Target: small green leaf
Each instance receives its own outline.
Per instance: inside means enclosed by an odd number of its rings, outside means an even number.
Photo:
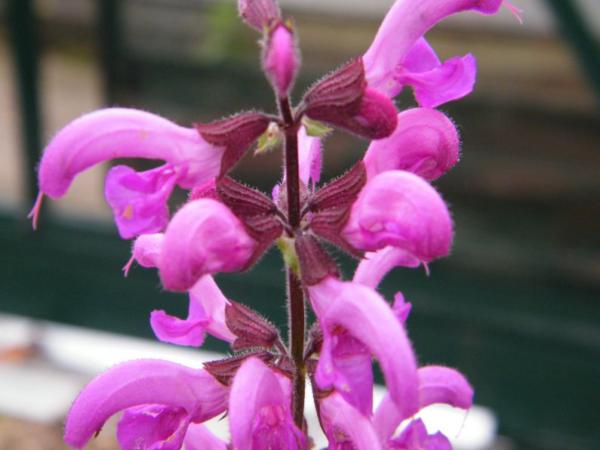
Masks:
[[[304,116],[302,120],[305,127],[308,135],[314,137],[322,138],[328,136],[333,130],[332,128],[319,121],[313,120],[305,116]]]
[[[277,246],[281,253],[286,266],[291,268],[294,273],[300,278],[300,269],[298,257],[295,248],[295,244],[293,239],[284,237],[280,237],[276,242]]]
[[[254,152],[254,155],[262,154],[273,150],[281,145],[283,141],[283,136],[281,131],[278,126],[275,122],[271,122],[269,126],[265,132],[261,135],[257,141],[257,147]]]

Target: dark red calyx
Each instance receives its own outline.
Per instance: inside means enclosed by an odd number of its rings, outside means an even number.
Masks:
[[[339,270],[335,262],[329,254],[328,254],[315,237],[309,234],[301,234],[295,238],[295,247],[299,262],[302,281],[309,286],[317,284],[328,276],[332,276],[339,277]]]
[[[224,177],[216,182],[216,193],[220,201],[230,208],[230,209],[242,223],[246,231],[258,244],[249,263],[249,267],[258,259],[283,232],[283,225],[278,216],[278,209],[271,199],[261,192],[236,181],[228,177]]]
[[[305,95],[303,106],[300,111],[310,118],[331,124],[368,139],[379,139],[389,136],[395,130],[397,123],[397,111],[395,106],[389,98],[381,93],[368,87],[361,58],[357,58],[324,79],[316,83]]]
[[[229,117],[206,124],[196,123],[195,127],[200,134],[208,143],[225,148],[221,163],[220,177],[224,176],[240,160],[244,153],[267,129],[271,120],[267,115],[257,112],[242,112]]]
[[[280,338],[278,330],[275,326],[260,314],[248,307],[233,301],[226,307],[225,316],[227,326],[237,338],[231,346],[234,351],[259,348],[268,349],[272,348]]]
[[[320,353],[323,341],[323,334],[322,330],[318,321],[313,323],[308,332],[308,338],[305,349],[304,354],[305,359],[310,358],[314,354]]]
[[[309,202],[308,207],[310,213],[309,226],[314,233],[355,256],[359,257],[363,254],[340,237],[341,231],[348,220],[351,208],[367,180],[366,170],[363,161],[359,162],[344,174],[321,188]]]
[[[245,360],[250,357],[256,357],[268,364],[275,358],[275,355],[266,351],[253,351],[217,360],[204,363],[205,370],[221,383],[226,386],[230,385],[238,369]]]
[[[327,122],[331,122],[338,114],[354,114],[358,110],[366,83],[364,68],[361,58],[356,58],[314,84],[306,93],[303,99],[302,111],[310,118]]]

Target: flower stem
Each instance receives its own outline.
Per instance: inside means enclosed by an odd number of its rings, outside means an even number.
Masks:
[[[297,427],[303,430],[306,367],[303,358],[305,335],[305,311],[304,296],[301,281],[291,267],[286,266],[288,293],[289,347],[295,368],[293,384],[293,390],[292,405],[294,421]],[[279,106],[285,128],[285,174],[287,194],[288,224],[294,234],[299,230],[301,213],[300,208],[300,195],[298,149],[298,140],[297,136],[298,126],[293,115],[288,98],[279,98]]]

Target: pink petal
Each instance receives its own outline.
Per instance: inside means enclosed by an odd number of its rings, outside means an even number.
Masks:
[[[188,346],[199,346],[203,343],[206,332],[218,338],[232,343],[236,338],[226,325],[225,316],[225,308],[229,303],[211,276],[205,275],[195,284],[189,292],[189,308],[188,317],[184,320],[171,316],[160,310],[153,311],[151,315],[151,326],[158,339],[164,342]]]
[[[158,263],[164,238],[164,233],[156,233],[154,234],[144,234],[138,237],[134,242],[132,252],[132,256],[139,265],[146,268],[153,268],[158,267]]]
[[[415,97],[419,105],[423,107],[434,108],[447,102],[461,98],[471,93],[475,85],[476,73],[476,61],[473,55],[469,54],[463,57],[454,57],[449,59],[439,66],[428,71],[422,72],[413,72],[401,67],[395,77],[400,85],[408,85],[413,86]]]
[[[111,207],[122,239],[129,239],[142,234],[159,232],[165,228],[168,222],[169,214],[167,202],[177,180],[177,176],[173,169],[168,165],[144,172],[139,173],[126,166],[115,166],[107,174],[105,185],[105,196],[108,203]]]
[[[410,423],[408,427],[404,429],[399,437],[390,442],[390,449],[413,450],[452,450],[452,447],[448,439],[440,432],[430,435],[421,419],[417,419]]]
[[[325,337],[319,357],[319,362],[315,375],[315,380],[320,388],[326,390],[334,388],[340,392],[346,401],[355,407],[363,414],[368,416],[372,413],[373,385],[372,359],[369,350],[361,342],[354,338],[346,331],[335,333],[327,331]]]
[[[449,253],[452,241],[452,224],[448,209],[439,194],[429,184],[419,177],[408,172],[396,171],[389,171],[380,174],[371,179],[362,190],[351,209],[350,216],[342,231],[342,237],[355,248],[367,251],[374,251],[393,246],[407,251],[424,263],[445,256]]]
[[[166,161],[172,165],[173,169],[178,175],[178,184],[184,188],[191,188],[218,175],[220,168],[223,149],[208,144],[194,129],[181,127],[157,115],[133,109],[117,108],[110,108],[86,114],[70,123],[55,136],[46,148],[40,164],[39,181],[41,191],[53,198],[58,198],[65,194],[74,178],[79,173],[99,163],[117,158],[141,158]]]
[[[314,137],[308,135],[304,126],[301,126],[298,132],[299,173],[301,181],[308,186],[310,181],[314,183],[318,183],[320,179],[322,164],[322,146],[321,139]]]
[[[463,11],[472,10],[485,14],[494,14],[500,7],[503,0],[397,0],[386,15],[371,45],[363,57],[367,79],[371,87],[386,92],[386,87],[390,80],[393,82],[394,74],[398,66],[403,63],[409,52],[418,40],[432,27],[447,16]]]
[[[419,385],[419,402],[421,408],[437,403],[442,403],[465,409],[471,408],[474,393],[472,388],[464,376],[454,369],[440,366],[428,366],[418,369]]]
[[[379,439],[372,426],[370,420],[344,400],[342,396],[335,392],[320,401],[319,408],[322,422],[329,441],[329,449],[377,450],[383,449]]]
[[[417,411],[418,403],[416,362],[411,345],[403,328],[383,298],[373,290],[363,285],[350,282],[342,282],[329,276],[318,284],[309,287],[310,301],[321,325],[325,339],[329,339],[341,328],[367,348],[378,360],[394,402],[407,416]],[[336,370],[335,363],[330,366],[322,368],[324,375],[335,376],[332,372]],[[348,389],[339,389],[340,394],[348,401]]]
[[[418,267],[420,264],[419,260],[409,253],[404,250],[389,246],[375,252],[368,252],[358,265],[354,275],[353,281],[367,286],[376,289],[388,272],[394,268],[399,266],[404,267]]]
[[[136,360],[117,365],[92,380],[79,395],[70,409],[65,426],[65,442],[79,449],[83,447],[93,435],[101,429],[106,420],[114,414],[125,409],[145,404],[157,404],[175,408],[183,408],[191,419],[200,422],[211,418],[225,410],[227,401],[227,389],[205,371],[192,369],[174,363],[158,360]]]
[[[152,311],[150,321],[152,329],[156,337],[161,341],[178,345],[199,347],[203,344],[205,336],[206,327],[209,321],[204,312],[197,307],[195,315],[191,307],[192,303],[190,301],[190,311],[187,319],[183,320],[167,314],[162,310],[156,310]]]
[[[296,75],[299,65],[299,58],[297,52],[296,45],[293,33],[284,23],[280,23],[271,30],[266,42],[262,62],[263,68],[279,97],[287,97],[288,93]]]
[[[216,437],[204,426],[200,424],[191,424],[188,429],[184,439],[185,450],[227,450],[227,443]]]
[[[363,159],[369,179],[383,172],[393,170],[401,170],[414,173],[428,180],[433,180],[438,178],[454,166],[458,160],[460,143],[458,133],[452,121],[442,113],[433,109],[421,108],[415,108],[404,111],[398,115],[398,125],[392,135],[385,139],[373,141],[370,145]]]
[[[397,292],[394,297],[392,309],[396,318],[400,321],[403,325],[407,320],[412,308],[412,304],[405,301],[404,295],[400,292]]]
[[[290,409],[290,380],[277,374],[270,369],[258,358],[249,357],[241,366],[235,376],[231,388],[229,407],[229,421],[233,447],[237,450],[286,450],[303,449],[306,445],[305,438],[299,429],[294,425]]]
[[[176,213],[167,227],[159,261],[160,277],[165,288],[178,291],[188,290],[204,275],[219,272],[232,272],[244,269],[250,261],[257,246],[256,241],[249,237],[239,219],[224,205],[217,201],[205,198],[189,202]]]
[[[117,438],[122,450],[156,449],[165,450],[180,450],[189,422],[188,413],[182,408],[167,407],[160,405],[146,405],[127,409],[118,423]]]

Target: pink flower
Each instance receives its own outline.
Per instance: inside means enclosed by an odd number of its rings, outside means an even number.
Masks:
[[[156,360],[139,360],[119,364],[100,375],[87,385],[74,402],[68,414],[65,426],[65,441],[77,449],[83,448],[92,436],[99,431],[108,418],[120,411],[128,410],[120,423],[118,436],[121,444],[125,450],[133,450],[137,448],[155,448],[160,445],[169,450],[180,449],[186,430],[190,423],[200,423],[226,411],[228,389],[216,381],[212,376],[202,369],[192,369],[169,362]]]
[[[232,444],[236,450],[300,450],[306,448],[306,439],[302,433],[294,424],[290,409],[291,401],[291,383],[289,379],[271,370],[259,358],[249,357],[239,368],[231,387],[229,406],[229,416]]]
[[[461,98],[472,91],[475,80],[475,58],[469,54],[461,58],[452,58],[442,64],[422,35],[445,17],[459,12],[471,10],[486,14],[493,14],[501,7],[503,0],[397,0],[386,15],[371,45],[363,56],[367,80],[370,86],[392,97],[396,96],[406,84],[412,86],[419,105],[432,108],[451,100]]]
[[[456,128],[450,119],[442,113],[436,110],[425,108],[414,108],[398,113],[398,125],[392,135],[384,139],[372,141],[363,159],[367,171],[367,175],[370,179],[380,173],[391,170],[401,170],[411,172],[429,181],[437,179],[454,166],[458,160],[460,143]]]
[[[317,284],[309,287],[310,302],[319,321],[323,334],[323,342],[315,378],[319,387],[324,390],[334,388],[349,403],[365,415],[370,415],[372,408],[372,382],[371,355],[375,355],[379,362],[394,404],[408,416],[412,415],[417,409],[418,405],[416,364],[412,348],[403,328],[386,302],[372,289],[357,283],[339,281],[331,276]]]
[[[259,247],[258,242],[251,238],[238,218],[223,203],[206,198],[189,202],[174,215],[166,230],[159,260],[160,277],[165,288],[178,291],[187,291],[204,275],[219,272],[230,272],[242,270],[251,263],[255,252]]]
[[[281,15],[278,3],[274,0],[238,0],[238,10],[245,23],[258,31],[263,31],[263,29],[273,22],[279,19]]]
[[[349,244],[358,249],[368,251],[375,251],[391,246],[404,250],[422,262],[426,263],[438,258],[445,256],[449,253],[452,240],[452,224],[447,207],[437,192],[426,182],[412,173],[399,171],[386,171],[369,180],[362,190],[351,208],[348,220],[341,231],[341,235]]]
[[[115,214],[115,218],[122,237],[129,238],[140,234],[162,231],[168,219],[167,200],[175,184],[187,189],[191,188],[217,176],[220,169],[223,150],[206,142],[196,130],[179,126],[159,116],[139,110],[120,108],[110,108],[89,113],[73,121],[59,132],[47,146],[40,163],[39,174],[40,193],[55,199],[62,197],[67,191],[76,175],[99,163],[117,158],[141,158],[166,161],[165,165],[149,171],[137,173],[131,169],[121,166],[113,168],[107,177],[106,196]]]

